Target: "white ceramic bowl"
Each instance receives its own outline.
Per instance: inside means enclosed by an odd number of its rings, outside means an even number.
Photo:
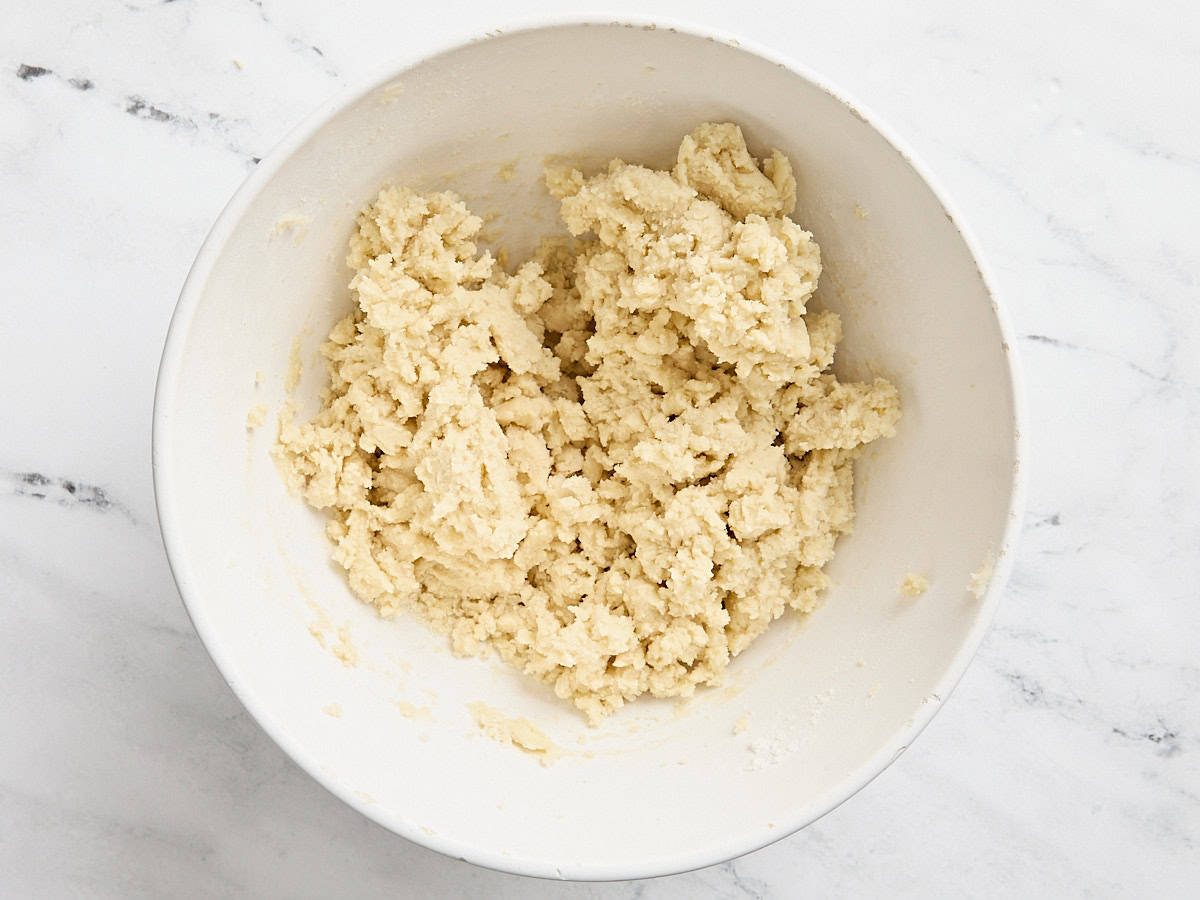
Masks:
[[[965,669],[998,600],[1020,509],[1018,403],[1009,335],[966,238],[925,176],[867,117],[796,66],[719,38],[662,27],[575,23],[507,33],[427,56],[318,111],[261,164],[225,209],[197,257],[170,327],[156,395],[153,459],[160,522],[176,581],[200,636],[239,699],[288,754],[338,797],[403,837],[477,864],[537,876],[602,879],[660,875],[718,862],[772,842],[819,817],[855,792],[900,754],[930,718]],[[411,617],[386,622],[352,596],[330,559],[321,516],[286,494],[268,455],[294,337],[307,368],[298,393],[310,413],[325,376],[313,353],[332,323],[350,308],[344,252],[357,210],[389,179],[425,188],[452,186],[479,212],[499,215],[489,228],[517,258],[557,222],[556,207],[538,184],[544,158],[553,153],[594,165],[614,157],[667,166],[682,135],[704,120],[736,120],[758,153],[777,146],[790,155],[800,180],[797,220],[816,234],[826,262],[819,297],[843,314],[846,330],[837,368],[846,376],[886,373],[900,388],[904,413],[897,438],[874,444],[859,465],[857,531],[839,543],[826,605],[806,622],[786,617],[733,663],[726,687],[704,691],[687,705],[640,699],[596,730],[546,689],[494,661],[455,659],[445,639]],[[465,705],[478,701],[538,723],[568,754],[550,767],[479,734]],[[910,570],[930,575],[929,592],[915,601],[900,598],[897,585]],[[981,601],[966,591],[967,579],[992,557],[996,574]],[[269,426],[247,433],[247,412],[261,402],[270,409]],[[341,627],[360,662],[348,667],[335,656]],[[733,724],[748,714],[746,733],[733,735]],[[512,162],[517,178],[497,177]]]

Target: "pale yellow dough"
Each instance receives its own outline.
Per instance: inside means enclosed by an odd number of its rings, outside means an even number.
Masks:
[[[795,203],[795,182],[788,160],[777,150],[761,164],[751,157],[737,125],[705,123],[683,140],[673,172],[614,162],[592,178],[570,169],[549,170],[546,179],[573,239],[551,242],[509,276],[473,243],[483,223],[454,196],[387,187],[361,215],[348,257],[358,308],[334,327],[323,349],[331,377],[322,410],[307,424],[282,415],[277,454],[288,480],[313,506],[332,511],[328,531],[353,590],[387,617],[411,608],[450,633],[455,651],[470,655],[491,644],[505,660],[551,685],[595,721],[639,695],[690,696],[697,685],[714,683],[737,654],[789,607],[806,613],[816,607],[837,536],[851,530],[853,461],[861,444],[893,433],[899,414],[898,394],[889,382],[841,383],[828,371],[842,330],[836,313],[805,311],[822,267],[813,236],[787,217]]]

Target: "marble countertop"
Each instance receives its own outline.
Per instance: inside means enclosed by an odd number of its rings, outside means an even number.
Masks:
[[[227,197],[286,130],[318,103],[396,55],[536,16],[537,3],[401,5],[380,0],[165,0],[17,0],[0,31],[0,365],[6,425],[0,447],[0,709],[0,893],[9,896],[427,896],[660,898],[915,895],[1194,895],[1200,876],[1200,226],[1200,11],[1186,0],[1148,4],[928,2],[895,7],[861,2],[776,3],[751,17],[737,4],[605,2],[606,19],[642,10],[722,28],[786,51],[877,112],[933,169],[974,228],[1015,324],[1029,388],[1030,504],[1011,582],[991,633],[956,693],[918,742],[866,790],[806,830],[733,862],[655,882],[561,886],[477,869],[400,840],[341,804],[289,761],[240,708],[192,631],[170,576],[156,526],[149,460],[151,402],[162,339],[189,262]]]

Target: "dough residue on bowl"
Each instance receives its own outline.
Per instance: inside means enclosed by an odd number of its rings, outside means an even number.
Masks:
[[[526,718],[509,718],[500,711],[480,701],[468,704],[468,708],[480,730],[491,739],[514,746],[539,758],[544,765],[549,765],[564,753],[539,727]]]
[[[986,592],[994,570],[995,558],[990,548],[979,568],[970,573],[967,585],[967,591],[973,595],[977,600],[982,598]]]
[[[312,506],[332,511],[328,531],[353,590],[387,617],[410,608],[450,634],[457,653],[472,654],[488,646],[577,705],[593,722],[640,695],[691,696],[696,686],[717,682],[730,661],[789,607],[806,613],[817,606],[836,539],[853,527],[853,462],[862,444],[892,434],[900,413],[896,389],[884,379],[846,384],[829,372],[842,328],[835,312],[806,310],[822,266],[814,238],[788,217],[795,203],[795,181],[788,159],[777,150],[761,163],[750,155],[737,125],[704,124],[682,140],[673,171],[658,171],[616,160],[595,176],[560,167],[545,174],[572,238],[548,241],[511,275],[475,246],[482,223],[455,195],[388,187],[361,214],[348,256],[357,308],[334,326],[322,349],[331,379],[314,420],[298,423],[285,405],[276,453],[286,477]]]

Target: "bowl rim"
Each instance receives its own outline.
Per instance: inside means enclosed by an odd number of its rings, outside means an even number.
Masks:
[[[762,848],[791,835],[832,811],[869,784],[901,755],[942,708],[967,669],[989,629],[1012,568],[1026,501],[1025,386],[1012,323],[992,288],[993,279],[973,233],[943,187],[906,144],[878,115],[787,54],[718,28],[662,16],[620,14],[614,17],[552,13],[516,19],[510,26],[427,43],[415,39],[410,50],[337,92],[290,129],[241,183],[214,222],[191,265],[169,323],[157,375],[152,412],[151,465],[158,523],[171,572],[188,616],[219,673],[252,718],[291,760],[325,789],[359,813],[405,839],[455,859],[507,873],[552,879],[598,881],[635,879],[677,874],[724,862]],[[1000,330],[1011,390],[1014,460],[1006,522],[1000,546],[994,550],[993,573],[975,622],[932,692],[933,702],[921,704],[904,728],[846,778],[772,827],[756,826],[695,849],[650,863],[559,863],[543,858],[504,854],[450,837],[423,832],[416,822],[373,806],[329,777],[269,709],[254,702],[230,671],[226,653],[212,631],[178,526],[180,512],[165,457],[173,424],[178,376],[190,326],[211,272],[245,211],[286,160],[342,110],[427,60],[485,41],[533,31],[574,26],[654,28],[714,40],[782,67],[830,96],[878,133],[905,161],[935,196],[971,254]]]

